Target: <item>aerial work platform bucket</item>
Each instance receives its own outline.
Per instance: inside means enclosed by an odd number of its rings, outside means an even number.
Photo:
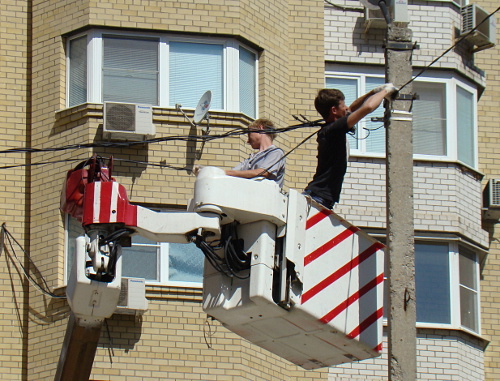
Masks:
[[[286,229],[278,228],[270,219],[245,223],[238,226],[238,237],[244,240],[243,248],[252,257],[250,268],[232,277],[215,270],[209,265],[205,265],[203,307],[206,313],[218,320],[227,328],[253,343],[306,369],[312,369],[371,358],[379,356],[382,348],[384,261],[383,245],[323,206],[294,190],[290,190],[287,196]],[[222,213],[227,209],[219,202]],[[259,192],[260,197],[265,197],[266,192]],[[198,204],[203,197],[199,195]]]

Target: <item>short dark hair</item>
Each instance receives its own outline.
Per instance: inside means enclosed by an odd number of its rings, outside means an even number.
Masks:
[[[254,129],[260,127],[258,126],[262,126],[264,131],[266,131],[266,133],[273,141],[276,136],[274,123],[270,120],[266,118],[261,118],[257,119],[248,126],[248,129]]]
[[[340,90],[336,89],[322,89],[319,90],[314,102],[315,107],[319,114],[326,120],[330,113],[331,108],[339,106],[340,101],[345,101],[345,96]]]

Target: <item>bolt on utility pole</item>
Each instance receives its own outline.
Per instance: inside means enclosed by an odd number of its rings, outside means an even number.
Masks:
[[[388,349],[389,381],[416,381],[416,309],[415,286],[413,186],[413,156],[411,107],[412,91],[411,84],[402,88],[397,98],[391,102],[386,103],[386,116],[385,120],[386,136],[387,235],[388,285],[389,293],[386,314],[388,321]],[[411,58],[413,48],[411,31],[408,26],[407,0],[393,0],[393,20],[388,25],[385,50],[386,80],[400,88],[411,80],[412,73]]]

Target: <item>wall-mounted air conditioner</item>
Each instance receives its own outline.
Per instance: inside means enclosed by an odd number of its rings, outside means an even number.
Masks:
[[[484,190],[483,194],[484,206],[484,218],[490,220],[496,220],[500,219],[500,179],[490,179],[487,185]]]
[[[117,314],[133,314],[131,315],[143,314],[148,308],[148,302],[145,296],[145,278],[139,278],[123,277],[121,281],[121,286],[120,295],[117,308],[115,312]]]
[[[365,33],[371,29],[387,29],[388,24],[385,19],[381,10],[379,9],[373,9],[365,8],[364,18],[365,22],[364,24],[365,28]]]
[[[478,26],[476,30],[465,38],[475,46],[474,52],[489,48],[494,46],[496,42],[496,24],[494,16],[485,21],[484,21],[488,16],[488,12],[475,4],[469,4],[461,8],[462,22],[461,35],[465,35]]]
[[[152,107],[151,105],[110,102],[104,102],[104,110],[103,115],[104,119],[103,126],[103,135],[105,139],[130,140],[139,141],[148,139],[154,137],[155,133],[155,127],[152,118]]]

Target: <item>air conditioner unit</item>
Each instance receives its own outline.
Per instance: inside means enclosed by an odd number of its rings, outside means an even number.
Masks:
[[[478,26],[476,30],[466,37],[467,40],[477,47],[473,52],[493,47],[496,42],[496,24],[494,16],[483,22],[489,15],[485,10],[475,4],[469,4],[461,8],[462,24],[461,35],[469,33],[477,26]]]
[[[373,9],[365,8],[365,33],[370,29],[387,29],[387,23],[385,19],[381,10],[379,9]]]
[[[483,196],[484,204],[484,218],[490,220],[496,220],[500,219],[500,179],[490,179],[487,185],[484,190]]]
[[[139,278],[123,277],[121,281],[121,286],[120,295],[117,308],[115,312],[117,314],[133,314],[131,315],[143,314],[148,308],[148,302],[145,296],[145,278]]]
[[[130,140],[139,141],[148,139],[154,137],[155,133],[155,127],[152,120],[152,106],[143,104],[134,104],[111,102],[104,102],[104,112],[103,135],[105,139]]]

